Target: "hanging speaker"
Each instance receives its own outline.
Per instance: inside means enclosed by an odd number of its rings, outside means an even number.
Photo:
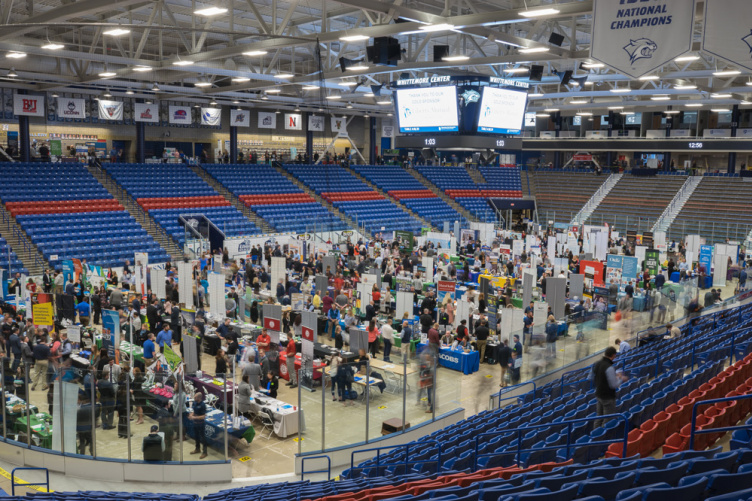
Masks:
[[[562,44],[564,40],[564,36],[560,34],[553,32],[550,35],[549,39],[549,43],[560,47]]]
[[[443,62],[443,58],[449,54],[450,49],[450,45],[434,45],[433,50],[433,62]]]
[[[543,66],[536,65],[532,65],[530,69],[529,78],[530,81],[539,82],[541,82],[544,68]]]
[[[573,72],[571,70],[567,70],[563,73],[559,72],[559,75],[561,79],[561,84],[563,85],[567,85],[571,82]]]

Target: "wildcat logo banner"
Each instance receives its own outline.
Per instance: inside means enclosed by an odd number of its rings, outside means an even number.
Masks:
[[[134,120],[138,122],[159,123],[159,107],[157,104],[135,103],[134,106]]]
[[[691,50],[695,7],[695,0],[652,0],[648,2],[633,0],[593,0],[593,18],[591,58],[600,62],[625,75],[635,78],[645,75],[666,64],[682,54]]]
[[[237,127],[250,127],[250,115],[249,111],[245,110],[238,109],[230,110],[230,125]]]
[[[221,124],[221,108],[207,108],[201,107],[201,125],[218,126]]]
[[[98,103],[99,119],[106,120],[118,121],[123,119],[123,103],[114,101],[99,100]]]
[[[258,128],[271,129],[276,129],[276,113],[272,112],[258,112]]]
[[[702,43],[702,50],[736,65],[752,70],[752,9],[752,2],[745,0],[705,0],[704,31]]]

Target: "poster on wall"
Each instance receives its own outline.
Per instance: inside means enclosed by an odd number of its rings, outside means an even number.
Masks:
[[[656,249],[646,249],[645,254],[644,264],[644,268],[649,272],[651,276],[655,276],[661,272],[660,257],[660,251]]]
[[[191,107],[187,106],[183,106],[169,105],[169,123],[173,125],[188,125],[192,123]]]
[[[601,262],[597,261],[580,260],[580,269],[585,276],[586,283],[589,287],[596,286],[604,286],[603,275],[603,266]]]
[[[710,274],[713,258],[713,246],[709,245],[701,245],[699,253],[699,264],[701,268],[704,268],[704,274]]]
[[[216,126],[221,126],[221,108],[207,108],[201,107],[201,125]]]
[[[230,125],[237,127],[250,127],[250,115],[249,111],[241,109],[234,109],[230,111]]]
[[[123,119],[123,103],[114,101],[102,100],[98,100],[98,112],[99,110],[98,118],[102,120],[118,121]]]
[[[695,0],[651,0],[650,3],[619,0],[594,0],[593,5],[593,18],[591,52],[591,58],[605,64],[620,73],[636,78],[644,75],[666,64],[692,48]],[[738,11],[728,10],[742,22],[746,16],[740,16]]]
[[[257,127],[263,129],[276,129],[276,113],[272,112],[258,112],[258,122]]]
[[[109,357],[115,359],[117,364],[119,362],[120,329],[119,314],[117,310],[102,310],[102,349],[106,351]]]
[[[83,119],[86,115],[86,102],[84,99],[74,98],[66,98],[58,97],[56,100],[57,115],[59,119]]]
[[[33,323],[36,328],[46,328],[50,332],[54,331],[53,295],[45,293],[31,293],[31,303],[32,319]]]
[[[141,103],[134,103],[134,119],[136,122],[159,123],[159,108],[158,104],[152,103],[153,104]]]
[[[705,0],[704,25],[702,44],[702,50],[741,67],[752,70],[752,27],[748,21],[752,16],[752,3],[747,0]]]
[[[313,115],[309,115],[308,120],[308,130],[318,132],[324,132],[325,121],[323,116]]]
[[[302,114],[285,114],[285,130],[302,130]]]
[[[394,133],[394,126],[392,125],[383,125],[382,128],[382,137],[393,137]]]
[[[45,103],[43,95],[29,95],[13,94],[13,114],[15,115],[40,117],[45,116]]]

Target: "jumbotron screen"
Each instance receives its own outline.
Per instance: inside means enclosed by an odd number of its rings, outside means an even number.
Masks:
[[[519,135],[521,131],[527,103],[527,93],[503,88],[484,87],[478,116],[477,131],[486,133]]]
[[[401,133],[450,132],[457,132],[459,128],[457,93],[456,86],[440,86],[436,87],[402,89],[396,90],[396,104],[399,128]]]

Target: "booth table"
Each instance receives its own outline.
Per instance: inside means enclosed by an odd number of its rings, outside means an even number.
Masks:
[[[453,350],[449,347],[441,347],[439,351],[439,365],[453,370],[462,372],[467,375],[479,370],[480,356],[479,352],[475,351],[465,352],[462,350]],[[419,343],[417,346],[418,352],[427,347],[427,344]]]
[[[243,419],[243,425],[239,428],[235,428],[232,424],[232,417],[224,414],[222,411],[215,409],[207,409],[207,413],[204,421],[200,426],[190,420],[187,412],[183,414],[183,423],[185,431],[190,438],[195,440],[197,432],[201,432],[205,434],[207,444],[219,450],[224,450],[224,433],[226,432],[236,439],[244,438],[250,443],[253,439],[255,435],[255,430],[247,419]]]
[[[287,370],[287,354],[284,352],[280,352],[279,357],[279,377],[288,381],[289,381],[290,377]],[[322,362],[316,363],[314,360],[313,367],[313,380],[321,380],[321,369],[327,365]],[[295,357],[295,370],[299,371],[302,365],[302,355],[298,352]]]
[[[234,384],[231,380],[227,380],[226,385],[226,391],[223,380],[204,375],[200,378],[189,376],[185,376],[185,380],[192,383],[197,390],[202,390],[217,396],[219,403],[218,405],[223,405],[224,401],[222,395],[224,392],[227,396],[227,401],[228,405],[233,405],[234,389]],[[215,384],[215,381],[221,381],[222,385]]]
[[[257,414],[261,413],[263,409],[268,409],[272,412],[274,423],[274,433],[281,438],[285,438],[291,435],[296,435],[301,431],[305,431],[305,420],[303,411],[295,406],[269,397],[261,393],[253,391],[250,401],[252,411]],[[302,430],[299,430],[299,415],[302,423]]]
[[[52,449],[52,430],[51,426],[52,418],[48,413],[41,413],[39,414],[31,414],[29,418],[33,435],[36,435],[40,440],[40,444],[41,448]],[[27,418],[25,416],[16,418],[14,424],[15,431],[19,433],[27,431]],[[45,423],[50,424],[49,428],[45,430]]]

